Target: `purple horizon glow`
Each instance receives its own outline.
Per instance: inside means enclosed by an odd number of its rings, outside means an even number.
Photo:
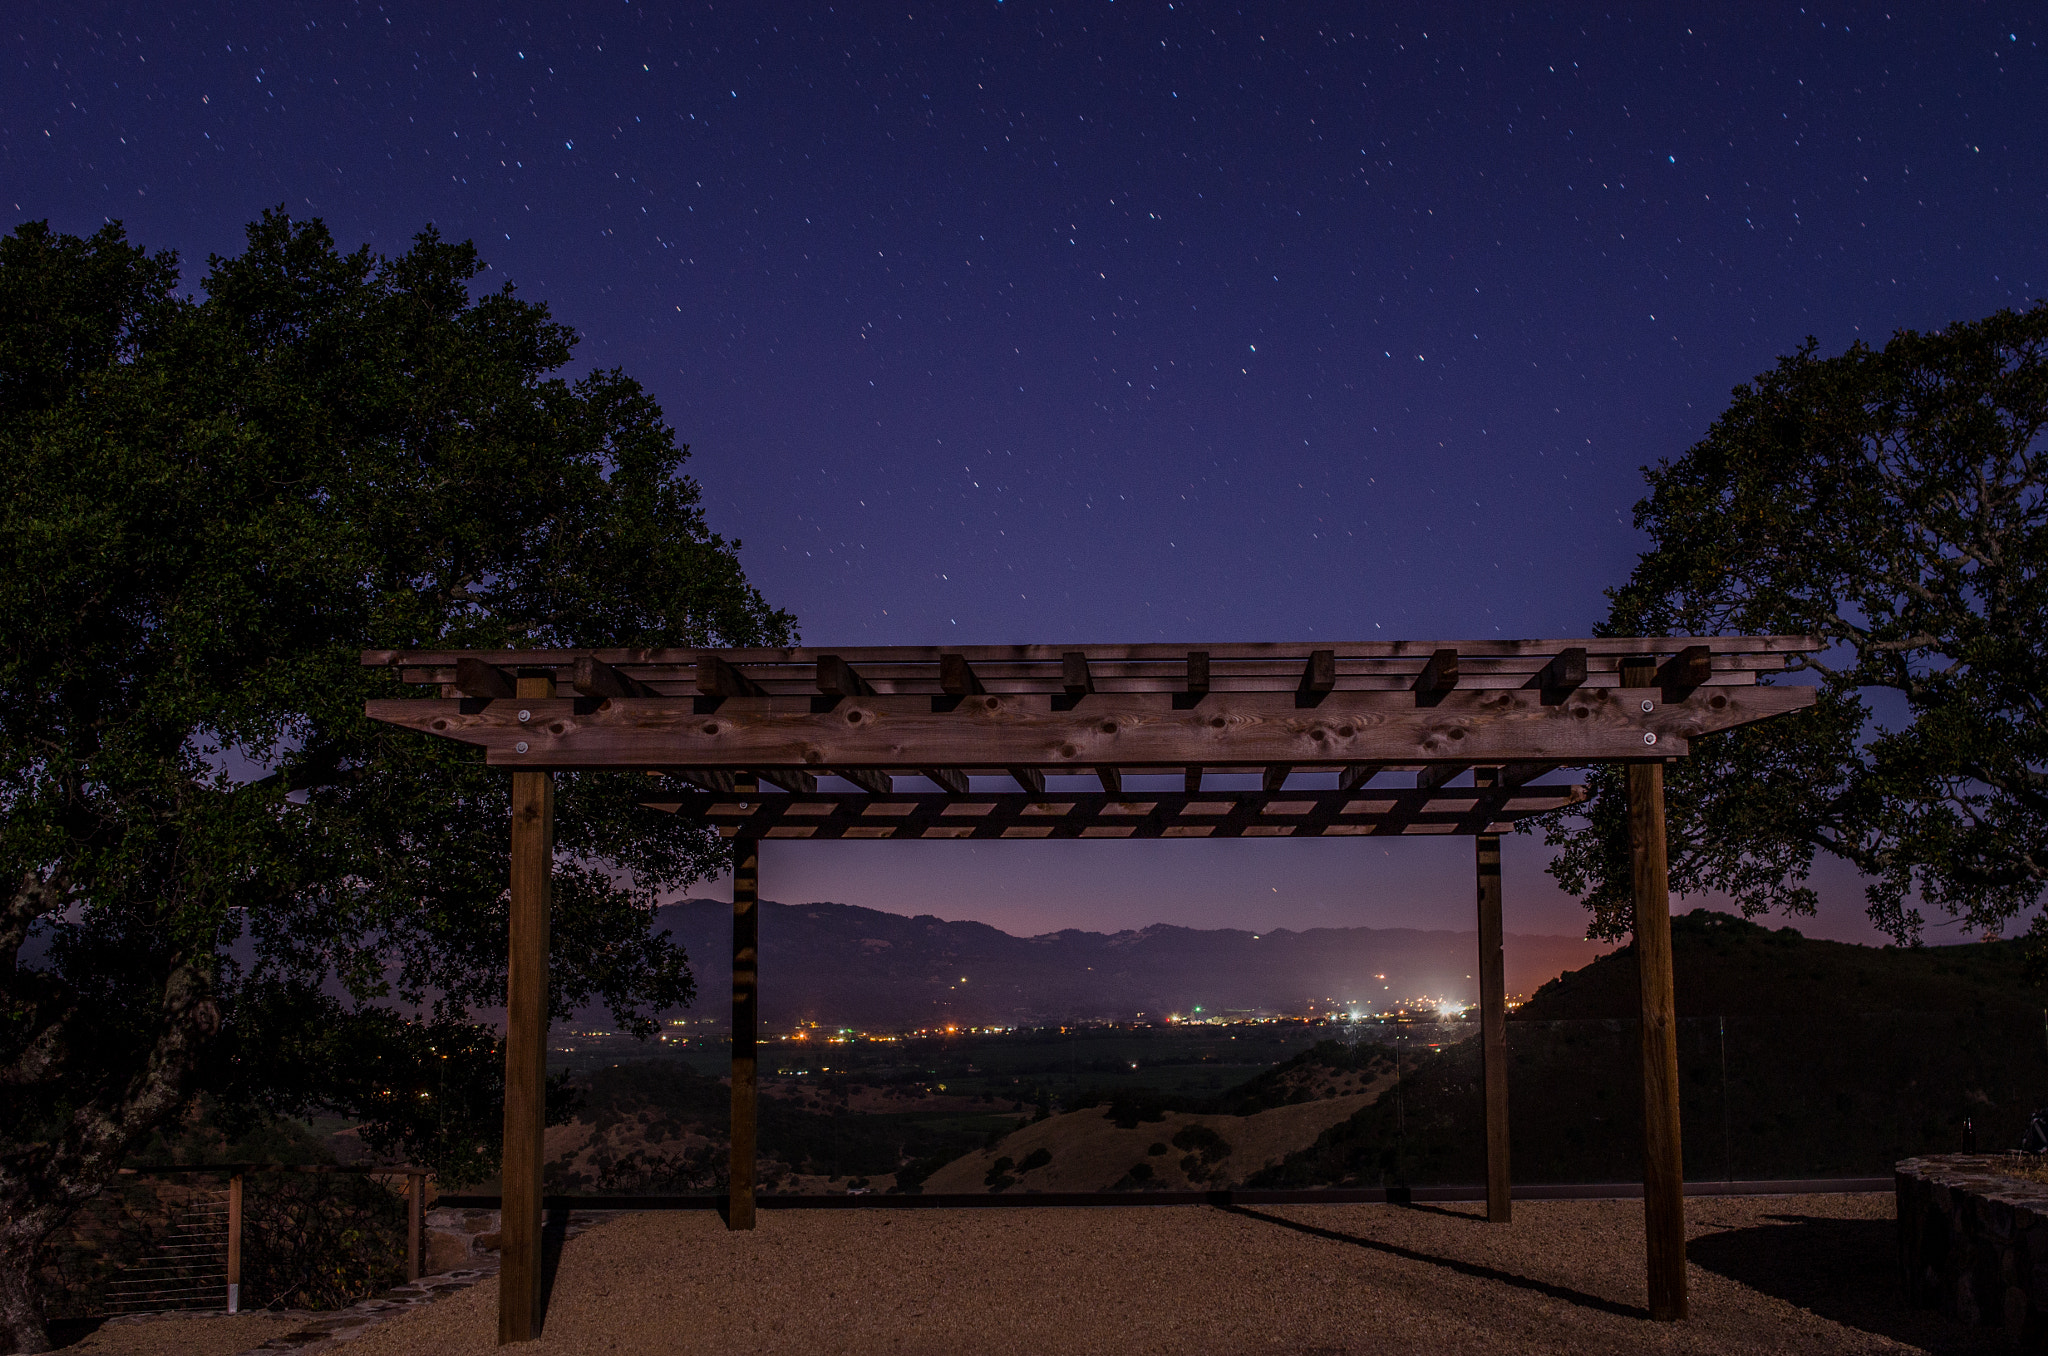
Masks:
[[[324,218],[342,245],[395,253],[428,221],[483,250],[488,288],[509,279],[584,335],[579,364],[622,367],[645,383],[694,454],[713,528],[744,540],[749,573],[815,645],[1584,635],[1643,543],[1629,523],[1643,464],[1683,452],[1725,404],[1728,390],[1815,335],[1824,351],[2028,303],[2045,277],[2042,23],[2011,4],[1888,15],[1854,6],[1561,16],[1389,7],[988,3],[882,12],[789,6],[509,5],[442,13],[317,3],[254,9],[31,2],[15,10],[0,104],[0,208],[80,234],[118,217],[140,244],[182,252],[191,283],[265,206]],[[776,851],[765,892],[983,919],[1012,931],[1167,922],[1464,926],[1472,889],[1466,843],[1303,843],[845,846]],[[1542,875],[1540,846],[1508,839],[1508,927],[1572,933],[1583,914]],[[1829,864],[1811,934],[1871,940],[1853,871]]]

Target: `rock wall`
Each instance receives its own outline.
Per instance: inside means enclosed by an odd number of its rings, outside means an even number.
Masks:
[[[426,1211],[423,1241],[422,1276],[431,1276],[488,1264],[495,1267],[499,1247],[500,1213],[494,1210],[433,1208]]]
[[[2048,1185],[2008,1175],[2021,1159],[2003,1154],[1957,1154],[1907,1159],[1896,1165],[1897,1223],[1903,1279],[1911,1299],[1976,1326],[2003,1327],[2015,1345],[2030,1351],[2048,1351]]]

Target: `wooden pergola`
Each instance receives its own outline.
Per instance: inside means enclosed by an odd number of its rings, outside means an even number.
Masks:
[[[754,1226],[758,858],[761,840],[1309,837],[1449,833],[1475,837],[1489,1221],[1510,1218],[1499,834],[1520,818],[1582,800],[1583,787],[1531,784],[1558,768],[1626,764],[1634,877],[1634,933],[1641,978],[1648,1295],[1654,1319],[1686,1316],[1683,1196],[1662,780],[1663,762],[1688,754],[1691,739],[1810,706],[1814,690],[1757,682],[1821,644],[1808,637],[1665,637],[1416,643],[934,647],[366,652],[362,661],[439,690],[438,698],[371,700],[370,718],[485,748],[487,764],[512,773],[508,1013],[499,1342],[538,1336],[553,771],[603,769],[663,774],[648,803],[703,819],[733,841],[732,1151],[728,1227]],[[1260,790],[1204,790],[1209,775],[1258,774]],[[1180,791],[1126,789],[1125,777],[1179,776]],[[1079,776],[1100,790],[1064,791],[1046,780]],[[820,774],[852,784],[851,794],[818,790]],[[916,777],[935,790],[899,793],[896,779]],[[1003,779],[1004,792],[974,791],[973,777]]]

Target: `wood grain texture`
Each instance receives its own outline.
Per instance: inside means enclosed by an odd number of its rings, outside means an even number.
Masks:
[[[758,1112],[757,1104],[759,839],[747,835],[731,841],[733,887],[730,1163],[727,1229],[748,1230],[755,1228]]]
[[[1417,772],[1415,784],[1418,790],[1433,790],[1443,786],[1465,771],[1471,765],[1460,762],[1445,762],[1430,765]]]
[[[1712,680],[1712,652],[1704,645],[1690,645],[1663,663],[1655,673],[1655,683],[1663,690],[1667,700],[1680,699]]]
[[[1530,683],[1556,698],[1561,698],[1585,684],[1589,673],[1587,649],[1582,646],[1572,646],[1561,651],[1547,663]]]
[[[732,664],[814,666],[819,654],[834,653],[863,668],[878,664],[939,665],[944,655],[955,655],[970,664],[1061,664],[1068,653],[1080,653],[1093,662],[1158,662],[1171,664],[1180,678],[1190,651],[1207,652],[1213,661],[1277,660],[1299,672],[1299,666],[1315,649],[1333,649],[1338,659],[1427,660],[1439,649],[1452,649],[1464,657],[1536,658],[1539,667],[1564,650],[1580,647],[1591,657],[1672,655],[1693,644],[1704,645],[1717,656],[1815,653],[1825,647],[1815,637],[1794,635],[1739,635],[1735,636],[1589,637],[1561,638],[1299,642],[994,645],[957,647],[898,646],[840,647],[830,652],[808,647],[695,648],[593,648],[502,651],[372,649],[362,652],[362,663],[372,667],[453,666],[461,656],[517,667],[567,665],[586,653],[618,666],[694,667],[700,655],[713,654]]]
[[[837,654],[819,655],[815,669],[815,686],[820,693],[833,696],[850,697],[872,695],[875,691],[862,676],[850,664]]]
[[[1634,898],[1634,945],[1640,976],[1642,1065],[1644,1093],[1644,1195],[1649,1304],[1652,1319],[1676,1322],[1688,1314],[1682,1151],[1662,764],[1631,765],[1626,771]]]
[[[538,1338],[542,1295],[542,1175],[544,1160],[545,1087],[554,801],[552,775],[545,771],[514,772],[512,790],[507,999],[499,1311],[499,1345]],[[553,697],[552,678],[519,678],[516,701],[533,705]]]
[[[833,767],[832,773],[871,794],[887,796],[893,789],[893,779],[887,772],[876,769],[853,767]]]
[[[1339,774],[1338,786],[1340,790],[1350,791],[1366,785],[1379,772],[1385,768],[1383,763],[1364,763],[1344,765]]]
[[[475,658],[465,657],[455,663],[451,679],[452,683],[464,696],[482,699],[509,697],[515,694],[515,680],[503,669]]]
[[[590,656],[581,656],[571,667],[571,686],[581,696],[601,698],[616,697],[640,697],[658,695],[640,680],[631,677],[603,661]]]
[[[1460,679],[1460,657],[1457,649],[1448,647],[1436,650],[1425,663],[1413,682],[1413,689],[1420,699],[1433,703],[1458,686]]]
[[[537,700],[518,703],[377,698],[365,707],[373,719],[485,747],[491,765],[517,768],[1037,767],[1053,773],[1099,767],[1328,767],[1371,762],[1398,764],[1548,762],[1569,766],[1685,755],[1691,738],[1812,705],[1814,689],[1788,687],[1704,688],[1682,702],[1666,702],[1651,689],[1582,689],[1561,703],[1546,704],[1535,690],[1453,691],[1427,709],[1400,693],[1332,692],[1311,710],[1297,706],[1295,694],[1216,694],[1189,708],[1177,693],[1090,695],[1072,703],[1048,696],[983,694],[938,711],[933,698],[895,695],[843,700],[820,712],[815,698]]]
[[[229,1177],[226,1263],[227,1313],[232,1314],[238,1313],[240,1309],[244,1212],[244,1175],[238,1172]],[[415,1246],[414,1269],[409,1279],[417,1279]]]
[[[1477,958],[1482,1046],[1482,1087],[1486,1152],[1487,1217],[1490,1222],[1507,1223],[1512,1219],[1504,962],[1503,899],[1500,838],[1497,834],[1483,833],[1475,837],[1478,954]],[[1498,783],[1494,769],[1479,769],[1474,776],[1480,789],[1490,789]]]
[[[950,838],[996,839],[1026,836],[1053,838],[1166,838],[1407,834],[1466,835],[1503,830],[1522,818],[1582,801],[1585,790],[1577,785],[1518,789],[1494,787],[1432,792],[1408,790],[1358,791],[1049,793],[1044,796],[1012,793],[858,795],[829,793],[798,797],[738,793],[723,797],[700,793],[646,801],[647,807],[700,819],[729,836],[814,840]]]
[[[696,689],[700,694],[711,697],[744,697],[765,695],[766,690],[757,681],[743,672],[731,662],[717,653],[707,651],[699,653],[694,665]]]
[[[968,660],[960,654],[948,653],[940,656],[940,685],[943,692],[954,695],[977,695],[985,690]]]

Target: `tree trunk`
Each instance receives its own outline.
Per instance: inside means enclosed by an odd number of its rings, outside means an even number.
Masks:
[[[40,1353],[50,1350],[38,1285],[38,1260],[42,1245],[58,1221],[48,1218],[51,1213],[19,1200],[5,1200],[5,1223],[0,1225],[0,1353]]]
[[[52,1141],[0,1159],[0,1352],[42,1352],[49,1349],[38,1282],[39,1259],[48,1237],[116,1176],[127,1153],[147,1134],[176,1120],[188,1102],[201,1048],[219,1029],[219,1013],[212,996],[211,971],[215,959],[210,954],[197,959],[175,958],[167,973],[156,1042],[121,1094],[80,1104]]]

